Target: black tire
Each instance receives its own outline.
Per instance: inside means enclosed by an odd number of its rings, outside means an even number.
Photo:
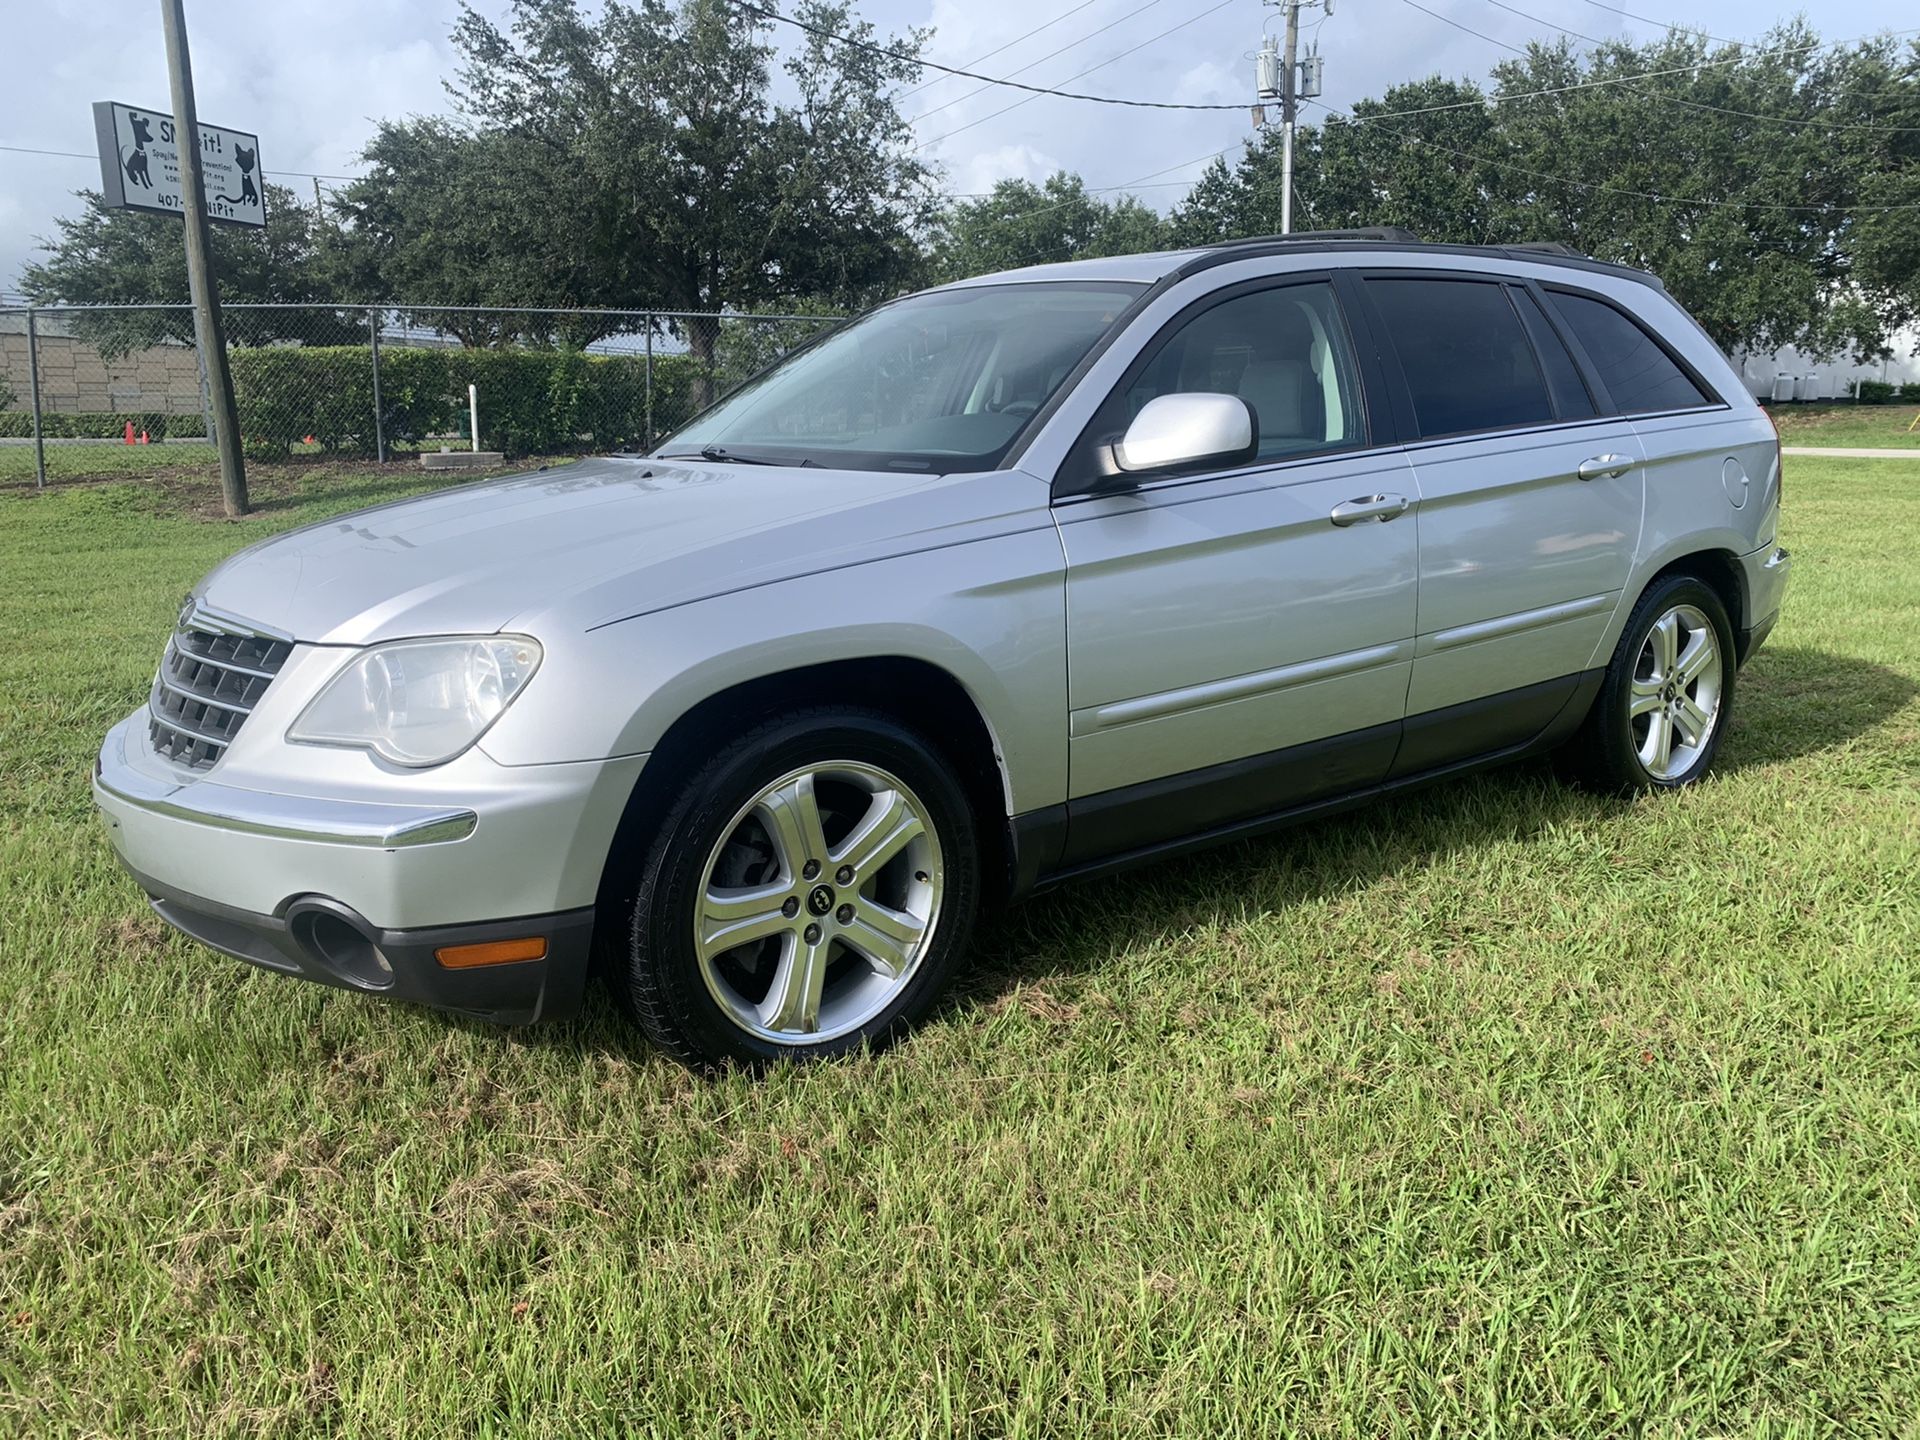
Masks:
[[[630,877],[613,876],[602,924],[618,948],[606,958],[605,975],[617,998],[651,1042],[693,1068],[758,1067],[785,1059],[809,1060],[889,1045],[929,1011],[970,944],[981,900],[981,867],[975,820],[965,793],[938,750],[882,711],[850,707],[819,707],[797,711],[754,727],[715,749],[680,787],[651,833],[629,855]],[[707,862],[731,832],[737,814],[768,786],[797,769],[832,762],[854,762],[886,772],[910,790],[930,823],[942,859],[937,921],[905,982],[882,1009],[852,1031],[818,1042],[774,1041],[744,1028],[712,992],[696,949],[695,936]],[[836,951],[842,964],[852,952]]]
[[[1558,756],[1563,772],[1596,790],[1624,794],[1676,788],[1699,781],[1710,769],[1730,723],[1737,670],[1734,631],[1720,597],[1712,587],[1691,575],[1673,574],[1654,582],[1636,604],[1609,664],[1602,686],[1586,719]],[[1706,619],[1717,647],[1717,689],[1711,727],[1697,751],[1660,774],[1641,758],[1648,724],[1661,723],[1657,716],[1634,719],[1631,714],[1637,670],[1645,667],[1655,622],[1677,611],[1690,611]],[[1679,701],[1699,692],[1699,681],[1681,682],[1673,694]]]

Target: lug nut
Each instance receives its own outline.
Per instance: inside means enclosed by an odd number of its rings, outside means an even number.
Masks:
[[[854,869],[849,865],[842,865],[836,873],[836,881],[839,885],[844,886],[851,884],[854,878]]]
[[[799,902],[797,897],[788,897],[781,906],[783,917],[792,918],[797,914],[799,909]]]
[[[815,860],[808,860],[803,867],[802,875],[806,880],[811,880],[817,877],[821,869],[819,862]]]
[[[810,945],[818,944],[822,933],[818,924],[809,924],[804,931],[805,942]]]
[[[851,924],[854,917],[854,907],[850,904],[843,904],[837,909],[836,916],[839,923],[843,925]]]

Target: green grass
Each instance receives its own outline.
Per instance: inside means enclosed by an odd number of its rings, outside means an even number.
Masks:
[[[44,446],[48,482],[80,480],[162,478],[184,471],[217,472],[217,454],[211,445],[193,440],[128,446],[120,443],[83,443],[47,441]],[[35,449],[31,443],[10,442],[0,446],[0,487],[33,486],[37,480]]]
[[[1798,559],[1786,622],[1745,674],[1719,777],[1682,795],[1624,803],[1561,788],[1539,767],[1495,772],[1300,831],[1040,899],[995,929],[951,1005],[889,1056],[707,1083],[648,1053],[600,1001],[572,1026],[510,1034],[253,973],[168,933],[113,864],[86,795],[98,735],[140,700],[179,594],[218,557],[266,530],[401,492],[405,479],[290,492],[266,516],[232,525],[174,512],[152,487],[94,487],[0,501],[0,1310],[0,1433],[124,1435],[1841,1436],[1920,1435],[1920,477],[1903,464],[1803,460],[1793,468],[1785,537]]]
[[[1913,405],[1776,405],[1770,409],[1784,444],[1807,446],[1908,449],[1920,447],[1920,408]]]

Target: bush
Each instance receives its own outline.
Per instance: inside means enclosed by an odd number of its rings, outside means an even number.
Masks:
[[[1856,398],[1859,403],[1877,405],[1892,403],[1897,392],[1896,386],[1886,382],[1870,380],[1857,381]]]
[[[172,416],[165,412],[82,412],[76,413],[42,412],[41,435],[51,438],[123,439],[127,423],[132,423],[136,436],[144,430],[154,442],[166,438],[171,423],[180,423],[187,434],[198,435],[203,423],[198,416]],[[31,438],[34,432],[32,413],[18,411],[0,411],[0,438]]]
[[[516,455],[639,446],[646,439],[647,365],[642,357],[590,355],[578,350],[496,350],[382,346],[380,366],[382,419],[388,443],[421,443],[467,431],[467,386],[478,388],[482,445]],[[251,454],[283,457],[308,434],[330,451],[372,452],[374,445],[371,353],[368,346],[253,348],[233,352],[232,366],[242,433]],[[693,364],[685,355],[667,355],[654,360],[654,434],[659,435],[683,422],[691,412]]]
[[[1920,381],[1909,381],[1901,384],[1899,388],[1898,397],[1903,403],[1920,403]]]

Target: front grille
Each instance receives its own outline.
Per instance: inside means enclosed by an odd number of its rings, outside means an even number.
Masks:
[[[150,696],[149,738],[155,751],[168,760],[198,769],[210,768],[221,756],[292,651],[292,639],[194,604],[183,612],[176,632],[169,641]]]

